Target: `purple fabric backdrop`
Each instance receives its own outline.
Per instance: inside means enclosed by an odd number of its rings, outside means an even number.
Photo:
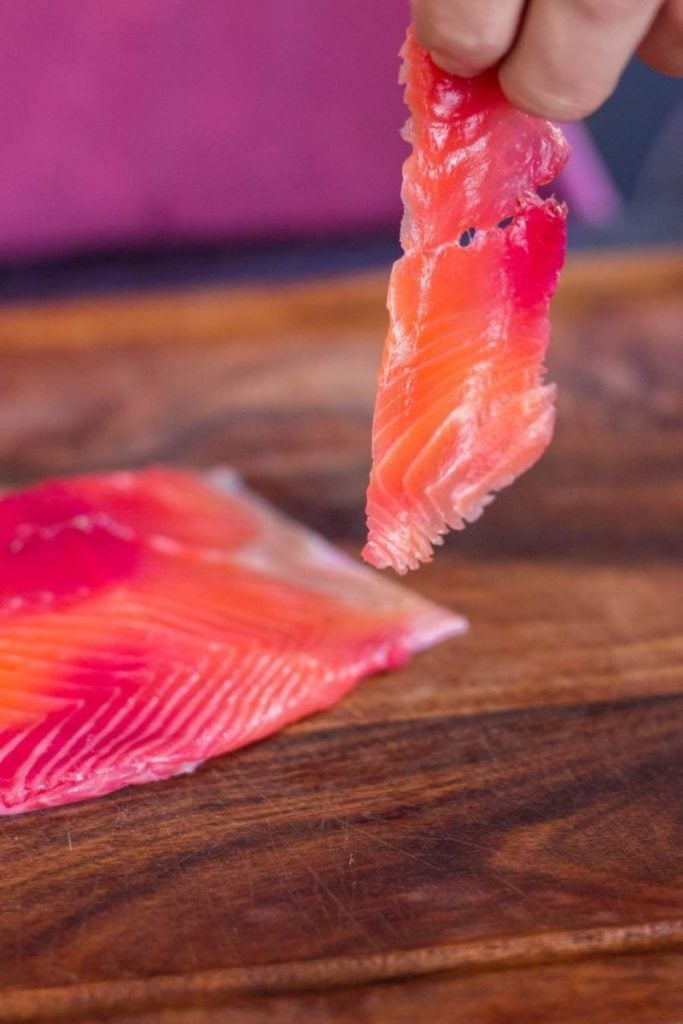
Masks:
[[[397,82],[398,54],[409,14],[404,0],[141,0],[17,0],[0,6],[0,260],[26,256],[50,257],[84,249],[243,237],[258,238],[399,224],[400,165],[408,150],[397,133],[406,115]],[[584,221],[600,224],[618,209],[618,199],[585,130],[575,126],[576,155],[560,187]]]
[[[404,29],[408,7],[397,0],[259,0],[247,4],[236,0],[25,0],[0,5],[0,256],[51,255],[84,247],[243,235],[271,235],[292,230],[340,229],[391,221],[397,217],[400,162],[406,151],[396,132],[403,118],[396,57]]]

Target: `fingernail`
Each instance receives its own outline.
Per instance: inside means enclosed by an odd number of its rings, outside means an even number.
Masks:
[[[444,51],[432,50],[430,56],[436,65],[442,70],[450,74],[463,78],[474,78],[481,74],[484,69],[480,67],[476,67],[462,63]]]

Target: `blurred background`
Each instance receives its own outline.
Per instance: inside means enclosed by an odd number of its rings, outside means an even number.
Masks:
[[[397,54],[408,18],[405,0],[256,0],[249,4],[218,0],[23,0],[0,5],[0,300],[139,287],[306,275],[384,264],[397,255],[400,167],[407,150],[397,133],[405,115],[397,80]],[[683,86],[633,63],[612,100],[585,125],[570,128],[576,156],[558,189],[572,202],[571,243],[575,247],[673,243],[683,240]]]

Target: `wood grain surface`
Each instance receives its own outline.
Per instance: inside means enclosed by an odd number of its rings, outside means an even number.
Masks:
[[[434,563],[409,579],[414,588],[467,614],[474,628],[402,669],[366,683],[341,705],[244,751],[208,762],[192,776],[127,790],[93,802],[0,821],[0,1021],[115,1021],[119,1024],[216,1024],[227,1021],[487,1024],[678,1023],[683,1019],[683,370],[683,256],[667,253],[624,257],[574,263],[556,306],[551,375],[561,389],[556,442],[538,466],[496,501],[479,523],[449,541]],[[75,301],[0,310],[0,482],[16,485],[46,474],[159,461],[205,466],[230,462],[267,497],[353,552],[361,545],[372,394],[384,320],[381,280],[371,277],[263,290]]]

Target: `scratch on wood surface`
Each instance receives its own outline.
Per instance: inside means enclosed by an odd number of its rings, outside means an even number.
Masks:
[[[308,874],[312,877],[321,892],[325,894],[337,908],[343,918],[362,933],[371,948],[378,949],[380,944],[376,935],[369,930],[359,918],[355,910],[336,894],[333,889],[302,855],[297,855]]]
[[[249,896],[249,902],[251,906],[255,906],[255,895],[253,873],[250,852],[245,850],[240,857],[240,861],[245,865],[245,873],[247,884],[247,889]]]
[[[322,802],[320,814],[321,814],[319,829],[323,830],[327,821],[330,817],[330,812],[332,805],[332,800],[329,786],[326,786],[324,792],[324,798]]]

